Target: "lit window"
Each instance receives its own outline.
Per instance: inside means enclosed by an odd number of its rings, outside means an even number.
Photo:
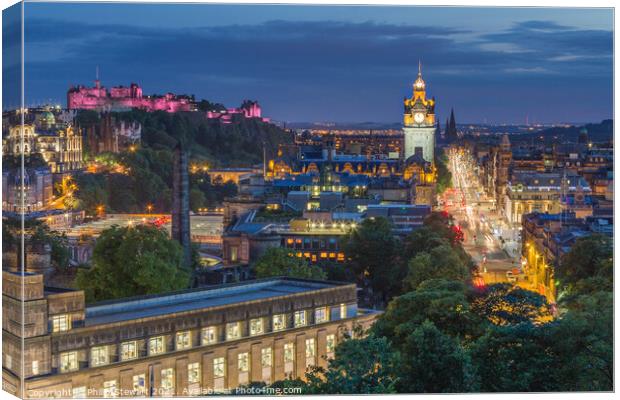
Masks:
[[[268,348],[265,348],[261,349],[261,365],[263,368],[272,366],[272,350],[269,346]]]
[[[32,360],[32,374],[34,375],[38,375],[39,373],[39,364],[38,360],[34,360],[33,362]]]
[[[101,346],[99,347],[95,347],[91,349],[91,366],[97,366],[104,365],[108,363],[108,350],[107,346]]]
[[[164,339],[163,335],[158,337],[150,338],[149,341],[149,355],[153,355],[160,354],[164,352]]]
[[[161,388],[166,391],[174,389],[174,369],[172,368],[168,368],[166,369],[162,369],[161,372]]]
[[[133,392],[134,396],[139,396],[144,395],[146,394],[145,383],[145,374],[141,374],[137,375],[133,375]]]
[[[200,383],[200,364],[196,362],[197,363],[192,363],[188,364],[188,383],[192,384],[196,383]]]
[[[55,332],[67,331],[67,330],[71,329],[71,323],[70,316],[68,315],[58,315],[52,317],[52,331]]]
[[[284,344],[284,361],[285,363],[294,362],[295,357],[294,352],[295,352],[294,347],[294,343],[290,342],[292,343],[288,343]]]
[[[213,327],[202,328],[202,343],[203,345],[215,343],[217,342],[216,333],[216,329],[217,328]]]
[[[78,369],[77,356],[77,352],[67,352],[60,354],[60,371],[63,372],[73,371]]]
[[[214,358],[213,361],[213,372],[214,378],[223,378],[225,375],[225,362],[223,357],[218,357],[220,358]]]
[[[233,323],[227,323],[226,328],[226,339],[228,340],[232,340],[236,339],[240,337],[240,329],[238,321]]]
[[[263,333],[263,322],[262,318],[257,318],[259,319],[251,319],[250,322],[250,334],[251,336],[258,335]]]
[[[316,324],[325,322],[328,320],[327,315],[327,307],[322,307],[315,309],[315,322]]]
[[[246,353],[239,353],[238,356],[238,368],[239,372],[249,372],[249,353],[245,352]]]
[[[133,359],[137,357],[137,353],[136,348],[137,346],[135,341],[130,341],[132,342],[126,342],[121,344],[121,360],[128,360]]]
[[[103,396],[104,398],[108,398],[117,397],[118,393],[117,394],[116,380],[112,380],[108,381],[105,381],[103,385],[104,390],[103,392]]]
[[[306,363],[307,366],[314,365],[316,352],[315,341],[314,337],[310,339],[306,339],[305,343],[305,347]]]
[[[342,303],[344,304],[340,304],[340,318],[343,319],[347,318],[347,308],[346,304]]]
[[[326,336],[326,353],[329,355],[333,356],[333,354],[335,350],[336,341],[335,340],[335,335],[333,334],[331,334]]]
[[[178,350],[185,349],[191,347],[191,335],[190,331],[184,331],[182,332],[177,332],[176,337],[176,349]]]
[[[282,330],[286,328],[285,321],[285,315],[283,314],[273,315],[273,331],[277,331]]]
[[[79,386],[81,387],[76,387],[72,388],[72,397],[78,399],[85,399],[87,396],[87,391],[85,386]]]
[[[305,326],[306,324],[306,312],[304,311],[296,311],[294,314],[294,326],[296,327]]]

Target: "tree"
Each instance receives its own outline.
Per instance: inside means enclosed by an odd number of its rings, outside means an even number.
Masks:
[[[283,248],[270,248],[258,259],[254,267],[257,278],[264,278],[274,276],[286,276],[296,278],[326,280],[326,274],[321,268],[308,264],[307,260],[290,255],[288,250]]]
[[[400,293],[402,280],[406,274],[406,267],[398,257],[400,247],[398,242],[392,233],[392,224],[385,218],[379,217],[366,219],[355,229],[350,232],[341,239],[341,247],[347,257],[346,265],[356,274],[359,283],[363,284],[368,281],[373,291],[384,301]]]
[[[578,239],[572,247],[571,250],[562,257],[560,266],[556,270],[556,276],[562,288],[566,289],[569,293],[574,290],[579,281],[596,277],[600,277],[604,279],[608,282],[607,289],[611,289],[613,280],[613,250],[611,238],[599,234],[595,234],[587,237]]]
[[[466,281],[470,278],[468,265],[467,267],[455,250],[449,245],[444,244],[433,248],[428,252],[420,252],[408,262],[409,271],[405,279],[406,285],[409,289],[415,289],[424,281],[432,279],[441,279]]]
[[[457,393],[475,390],[477,386],[469,357],[457,339],[444,334],[431,322],[426,320],[412,332],[408,335],[401,349],[402,361],[398,374],[399,378],[397,385],[399,392],[416,393]]]
[[[555,371],[559,384],[558,391],[613,391],[613,372],[614,368],[613,357],[613,291],[601,291],[580,296],[572,301],[567,312],[555,323],[550,325],[552,349],[556,357]]]
[[[552,319],[545,297],[537,293],[506,283],[500,283],[487,286],[483,291],[474,294],[471,303],[472,311],[496,325],[512,325],[526,322],[534,324],[548,322]]]
[[[471,357],[478,375],[480,384],[480,390],[484,392],[537,392],[557,390],[558,383],[554,374],[549,373],[559,366],[550,351],[549,339],[547,335],[548,331],[545,327],[537,327],[529,323],[523,323],[518,325],[498,326],[491,326],[485,335],[484,335],[471,345]]]
[[[306,375],[307,380],[306,393],[317,394],[368,394],[395,393],[396,375],[399,368],[399,357],[391,348],[386,338],[380,338],[370,335],[361,339],[346,339],[336,346],[334,358],[329,360],[327,368],[316,367]]]
[[[114,226],[103,231],[97,240],[93,253],[91,268],[79,271],[76,280],[77,286],[85,292],[88,301],[97,301],[139,295],[153,294],[186,288],[189,282],[189,267],[182,265],[182,249],[176,241],[170,239],[165,231],[149,225],[140,225],[133,227],[122,227]]]
[[[401,349],[407,339],[408,335],[427,320],[431,321],[440,331],[453,337],[468,341],[482,334],[485,327],[484,320],[471,311],[466,297],[465,286],[462,282],[439,279],[424,282],[415,290],[395,298],[389,304],[385,312],[373,326],[372,331],[378,337],[387,337],[396,349]]]

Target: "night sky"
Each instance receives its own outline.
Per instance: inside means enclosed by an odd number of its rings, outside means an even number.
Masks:
[[[72,83],[92,85],[98,65],[103,86],[139,83],[146,94],[170,92],[192,94],[233,108],[246,98],[260,101],[265,115],[281,121],[396,122],[401,120],[403,96],[409,95],[421,59],[429,96],[436,96],[438,117],[442,123],[453,106],[459,122],[524,123],[527,115],[530,122],[595,122],[612,117],[613,84],[613,11],[609,9],[485,8],[303,6],[98,4],[25,3],[26,105],[51,101],[66,105],[66,91]],[[10,12],[4,12],[4,82],[18,76],[18,51],[6,43],[19,41],[19,31]],[[18,104],[18,98],[4,91],[4,108]]]

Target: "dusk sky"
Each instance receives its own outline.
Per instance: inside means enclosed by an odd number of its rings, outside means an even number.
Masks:
[[[66,105],[66,90],[73,84],[92,85],[98,65],[103,86],[139,83],[146,94],[170,92],[191,94],[234,108],[245,98],[259,100],[265,115],[281,121],[400,122],[402,114],[402,98],[409,94],[421,59],[429,96],[436,96],[438,119],[443,123],[452,106],[459,122],[523,123],[528,115],[530,122],[596,122],[613,116],[613,11],[609,9],[490,8],[301,6],[106,4],[25,3],[26,105],[53,101]],[[4,40],[19,40],[17,25],[5,14]],[[5,48],[4,70],[7,77],[16,76],[19,60],[7,58],[12,50]],[[19,101],[5,93],[4,108]]]

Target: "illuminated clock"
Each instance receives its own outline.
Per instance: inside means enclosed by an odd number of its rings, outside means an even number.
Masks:
[[[425,118],[425,117],[423,113],[416,113],[415,112],[414,117],[415,122],[419,124],[423,122]]]

